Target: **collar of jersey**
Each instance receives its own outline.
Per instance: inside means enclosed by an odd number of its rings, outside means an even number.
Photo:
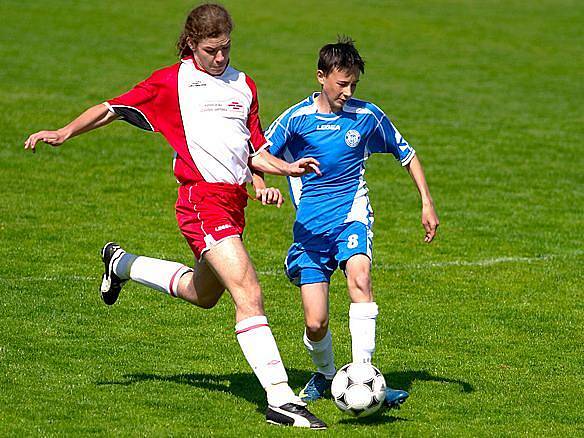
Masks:
[[[322,113],[318,112],[318,108],[316,104],[315,99],[317,97],[322,93],[319,92],[313,92],[309,97],[309,102],[314,108],[314,112],[317,118],[321,120],[329,120],[329,121],[338,119],[341,115],[344,110],[344,106],[339,112],[335,113]]]
[[[229,61],[224,70],[221,74],[216,76],[211,74],[197,63],[193,56],[191,55],[192,56],[187,56],[182,58],[181,60],[182,62],[191,61],[196,69],[212,77],[218,78],[224,75],[226,72],[230,64]]]

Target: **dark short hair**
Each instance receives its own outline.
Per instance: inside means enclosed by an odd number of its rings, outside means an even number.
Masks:
[[[188,44],[188,40],[197,45],[202,40],[208,38],[216,38],[223,34],[229,35],[233,28],[233,23],[229,12],[222,6],[218,4],[208,3],[204,3],[193,9],[188,16],[183,31],[180,36],[177,45],[178,53],[180,57],[191,54]]]
[[[349,36],[338,36],[336,44],[328,44],[322,47],[319,53],[318,67],[326,76],[334,70],[349,71],[356,67],[363,73],[365,62],[361,57],[358,51],[354,45],[354,41]]]

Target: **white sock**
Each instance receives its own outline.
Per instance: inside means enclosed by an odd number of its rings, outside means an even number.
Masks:
[[[349,326],[352,339],[352,354],[354,363],[371,362],[372,356],[375,350],[375,334],[376,318],[378,314],[378,305],[374,302],[369,303],[353,303],[350,305],[349,318]]]
[[[152,258],[143,256],[138,256],[125,252],[114,262],[113,269],[115,274],[122,279],[131,279],[141,284],[159,291],[169,294],[175,298],[177,295],[177,289],[180,278],[187,272],[192,271],[192,269],[180,263]]]
[[[138,256],[126,252],[122,249],[118,249],[112,258],[113,260],[113,271],[120,279],[125,280],[130,279],[130,270],[133,263],[138,257]]]
[[[269,405],[277,407],[290,402],[297,403],[299,400],[287,383],[288,377],[283,364],[274,338],[265,316],[254,316],[238,322],[235,328],[238,341],[246,359],[263,387],[266,391]]]
[[[324,375],[328,379],[332,379],[336,372],[334,361],[334,357],[332,345],[332,336],[329,329],[324,337],[324,338],[319,341],[313,341],[309,339],[305,330],[303,338],[306,348],[312,360],[318,371]]]

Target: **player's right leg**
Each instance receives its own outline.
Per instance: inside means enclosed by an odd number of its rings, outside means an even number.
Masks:
[[[332,379],[336,371],[332,346],[332,337],[328,327],[329,317],[329,284],[330,278],[336,266],[334,259],[326,252],[326,248],[322,247],[322,252],[315,253],[307,251],[298,243],[294,243],[290,248],[285,262],[287,275],[291,282],[300,287],[305,321],[305,332],[303,338],[304,344],[316,368],[316,372],[311,377],[299,394],[303,401],[313,401],[323,397],[330,389]]]
[[[317,370],[311,377],[299,394],[303,401],[314,401],[325,396],[330,390],[332,380],[336,372],[332,343],[332,336],[329,329],[329,282],[324,282],[301,284],[301,293],[305,324],[305,331],[303,339],[306,349]]]
[[[232,296],[236,312],[236,336],[244,355],[267,394],[268,404],[266,420],[274,424],[321,429],[327,428],[325,424],[306,409],[306,405],[294,394],[288,383],[288,377],[266,317],[264,313],[262,294],[252,262],[240,238],[234,236],[219,242],[204,254],[204,259]]]

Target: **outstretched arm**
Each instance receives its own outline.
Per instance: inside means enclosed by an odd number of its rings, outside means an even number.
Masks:
[[[422,166],[417,156],[414,156],[410,162],[405,166],[416,186],[420,195],[422,203],[422,224],[425,230],[424,242],[430,243],[435,237],[439,224],[439,220],[435,210],[433,201],[427,184]]]
[[[291,176],[295,177],[302,176],[308,173],[313,172],[320,176],[319,163],[315,158],[303,158],[292,163],[288,163],[272,155],[265,149],[252,157],[250,161],[250,167],[254,170],[271,174],[285,176]]]
[[[44,130],[30,135],[24,144],[24,149],[31,149],[34,153],[37,142],[41,141],[55,147],[59,146],[70,138],[91,130],[98,128],[107,124],[119,117],[115,114],[111,113],[105,104],[98,104],[88,109],[67,125],[55,131]]]

